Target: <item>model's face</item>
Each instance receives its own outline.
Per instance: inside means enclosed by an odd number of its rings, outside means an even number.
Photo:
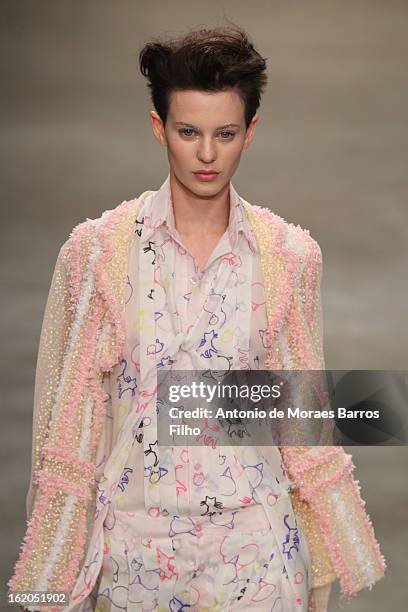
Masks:
[[[154,133],[159,143],[166,147],[170,166],[170,172],[189,190],[199,196],[210,197],[215,195],[227,185],[238,167],[242,151],[250,146],[258,119],[256,115],[247,129],[245,123],[244,104],[238,93],[232,90],[213,93],[190,90],[171,92],[168,115],[165,127],[156,111],[151,111],[150,116]],[[218,173],[215,179],[205,181],[194,173],[200,170],[212,170]]]

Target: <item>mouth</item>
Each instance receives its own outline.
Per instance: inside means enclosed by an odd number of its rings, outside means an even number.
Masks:
[[[219,174],[219,172],[217,172],[209,170],[205,170],[194,172],[194,174],[200,181],[207,182],[215,180]]]

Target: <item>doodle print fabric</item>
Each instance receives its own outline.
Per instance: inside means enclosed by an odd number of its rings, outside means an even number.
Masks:
[[[129,269],[126,311],[126,342],[123,360],[110,373],[105,382],[110,398],[105,435],[106,451],[125,421],[129,401],[140,416],[137,425],[122,442],[122,452],[127,452],[125,466],[119,476],[117,489],[104,522],[104,552],[101,570],[92,593],[77,609],[82,611],[139,610],[236,610],[240,609],[306,611],[310,562],[307,543],[293,513],[288,490],[290,486],[277,448],[219,447],[157,447],[157,416],[154,393],[158,369],[195,370],[262,369],[269,343],[264,293],[257,245],[240,200],[234,188],[230,185],[231,208],[228,228],[213,251],[203,270],[199,270],[191,253],[185,248],[175,226],[168,177],[160,190],[146,200],[136,222]]]

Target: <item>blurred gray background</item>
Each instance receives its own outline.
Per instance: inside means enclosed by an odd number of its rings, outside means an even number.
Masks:
[[[326,366],[335,369],[407,369],[407,247],[408,2],[400,0],[308,1],[145,1],[1,0],[1,130],[3,151],[1,169],[1,249],[2,315],[1,393],[4,418],[1,430],[1,535],[0,586],[4,610],[6,589],[25,529],[25,496],[29,478],[33,388],[37,348],[45,302],[58,250],[74,226],[88,217],[93,218],[148,189],[158,189],[167,175],[167,158],[153,137],[147,115],[151,106],[143,77],[138,72],[137,52],[150,37],[163,34],[182,34],[190,27],[224,25],[230,20],[247,30],[268,63],[269,85],[260,110],[260,122],[253,146],[245,153],[233,183],[241,195],[252,203],[267,206],[287,220],[307,228],[322,247],[324,262],[323,290]],[[370,591],[361,592],[349,607],[349,612],[397,611],[407,609],[407,448],[352,448],[362,491],[388,566],[386,577]],[[330,611],[339,610],[337,586],[331,598]]]

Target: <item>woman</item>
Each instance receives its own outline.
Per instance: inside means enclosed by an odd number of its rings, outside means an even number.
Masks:
[[[45,314],[39,352],[35,393],[32,476],[27,501],[29,526],[10,586],[12,590],[69,591],[70,601],[63,610],[264,610],[326,610],[332,581],[338,578],[346,598],[381,578],[385,565],[353,477],[351,457],[339,447],[160,447],[157,441],[158,412],[157,379],[159,370],[324,370],[320,300],[321,250],[306,230],[292,225],[265,208],[251,205],[238,195],[231,182],[243,151],[250,147],[258,122],[257,110],[266,81],[266,64],[242,30],[230,28],[195,31],[174,41],[148,43],[140,53],[141,72],[148,80],[155,109],[149,114],[155,138],[168,151],[169,175],[161,186],[77,226],[59,253]]]

